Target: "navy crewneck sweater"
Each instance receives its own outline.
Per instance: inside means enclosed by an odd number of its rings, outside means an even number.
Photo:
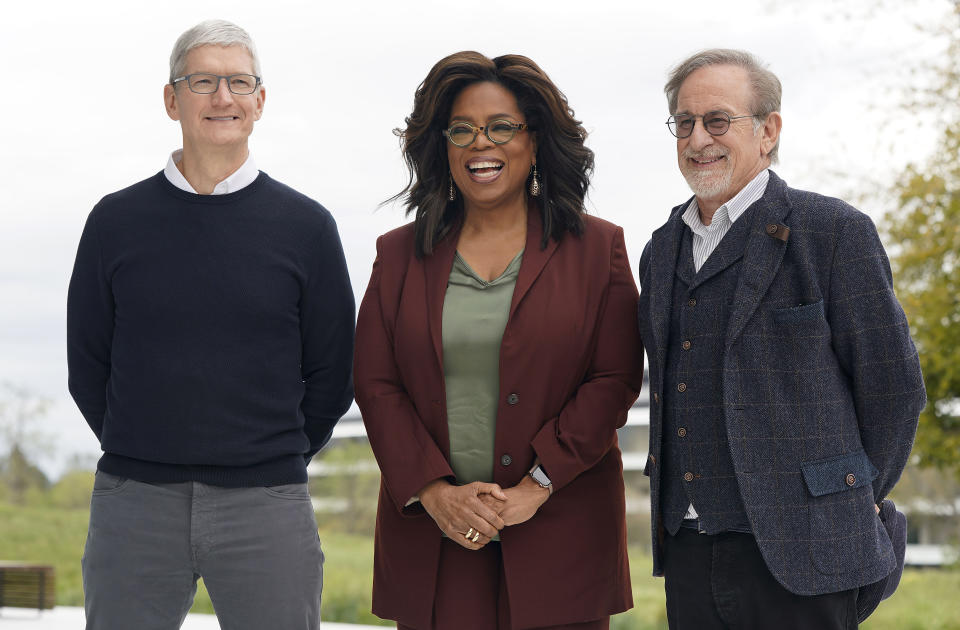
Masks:
[[[254,182],[235,193],[201,196],[177,189],[161,173],[102,199],[90,213],[80,242],[68,297],[68,353],[70,393],[105,450],[97,468],[113,474],[153,482],[197,481],[220,486],[265,486],[306,481],[305,463],[329,438],[332,428],[351,403],[354,301],[340,240],[333,217],[322,206],[261,172]]]

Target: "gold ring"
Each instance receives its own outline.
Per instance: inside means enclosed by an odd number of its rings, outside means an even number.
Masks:
[[[472,539],[470,538],[474,536],[475,529],[471,527],[468,531],[468,532],[463,535],[467,539]],[[476,533],[479,534],[479,532]]]
[[[479,531],[472,537],[471,541],[475,543],[478,542],[480,535]]]

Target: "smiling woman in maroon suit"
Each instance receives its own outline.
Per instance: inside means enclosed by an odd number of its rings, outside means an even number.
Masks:
[[[382,475],[377,524],[373,612],[398,621],[398,628],[439,629],[608,628],[610,616],[632,606],[627,558],[621,455],[615,437],[640,389],[643,357],[635,322],[637,293],[619,226],[585,215],[583,204],[594,154],[583,145],[586,134],[562,94],[533,60],[515,54],[490,59],[476,52],[460,52],[437,62],[415,94],[414,109],[399,134],[412,179],[402,194],[416,221],[378,238],[376,261],[358,319],[355,364],[356,395]]]

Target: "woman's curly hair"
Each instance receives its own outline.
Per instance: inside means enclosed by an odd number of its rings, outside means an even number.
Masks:
[[[479,82],[492,82],[502,85],[513,94],[530,130],[536,134],[538,176],[542,193],[533,199],[540,209],[543,227],[541,247],[545,247],[551,237],[559,241],[567,231],[579,236],[583,229],[584,200],[594,165],[594,153],[584,145],[587,133],[569,105],[566,98],[534,61],[522,55],[505,55],[491,59],[474,51],[463,51],[446,57],[435,64],[416,91],[413,111],[405,120],[407,128],[393,130],[401,139],[401,146],[410,177],[407,186],[390,200],[404,198],[407,214],[415,213],[416,254],[419,258],[431,254],[434,247],[463,216],[463,203],[460,195],[453,201],[448,200],[448,177],[447,140],[441,131],[448,127],[452,103],[466,86]]]

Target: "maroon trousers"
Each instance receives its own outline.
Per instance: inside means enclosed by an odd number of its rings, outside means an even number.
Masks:
[[[398,623],[398,630],[514,630],[510,622],[510,610],[504,578],[501,548],[499,542],[491,542],[478,551],[470,551],[444,537],[442,542],[432,624],[430,628],[413,628]],[[609,630],[609,616],[598,620],[555,626],[541,626],[534,630]]]

